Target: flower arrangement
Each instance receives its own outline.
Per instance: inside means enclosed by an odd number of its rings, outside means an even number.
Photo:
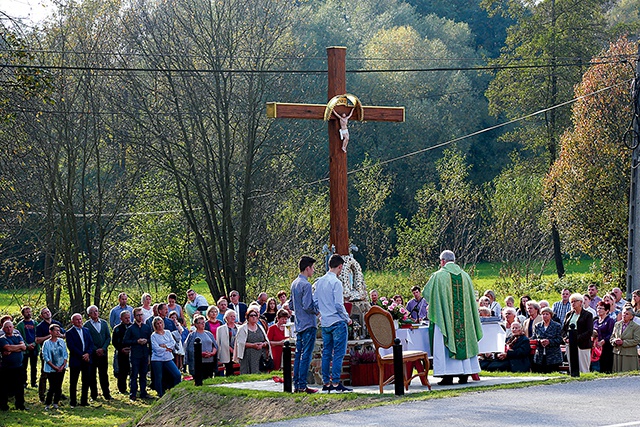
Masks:
[[[400,305],[393,301],[391,303],[384,297],[382,297],[381,300],[383,308],[386,308],[390,313],[393,319],[401,321],[405,321],[409,320],[409,313],[404,306]]]

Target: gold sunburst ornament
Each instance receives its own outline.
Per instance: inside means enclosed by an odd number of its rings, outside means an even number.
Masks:
[[[331,118],[333,111],[336,106],[345,106],[349,108],[357,109],[358,115],[360,121],[364,121],[364,110],[361,102],[355,95],[351,94],[343,94],[341,95],[336,95],[327,103],[324,114],[324,120],[327,121]]]

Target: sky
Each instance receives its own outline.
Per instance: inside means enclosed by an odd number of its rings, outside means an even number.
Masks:
[[[36,23],[42,20],[52,12],[54,7],[51,0],[0,0],[0,11],[1,11],[12,17],[24,19],[28,19],[32,23]]]

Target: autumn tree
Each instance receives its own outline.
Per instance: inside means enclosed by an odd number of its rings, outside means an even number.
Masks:
[[[621,38],[598,56],[611,59],[606,63],[592,65],[585,73],[575,91],[575,97],[583,97],[572,106],[572,117],[573,127],[561,137],[559,155],[553,166],[545,183],[545,189],[549,204],[549,210],[562,235],[566,248],[574,254],[584,253],[602,260],[604,272],[616,271],[622,275],[627,255],[627,241],[630,150],[623,143],[623,137],[631,117],[629,82],[634,75],[628,59],[633,57],[636,48],[625,38]]]
[[[547,108],[544,114],[533,115],[502,139],[521,142],[527,150],[531,150],[538,160],[551,167],[557,157],[559,136],[570,126],[570,108],[554,108],[558,104],[572,98],[573,87],[579,80],[589,59],[601,48],[606,35],[606,23],[604,13],[609,2],[605,0],[588,0],[577,2],[571,0],[515,1],[485,0],[484,4],[493,13],[499,13],[517,21],[508,29],[506,43],[499,58],[490,63],[498,69],[486,93],[491,113],[513,119]],[[557,225],[552,223],[551,228],[557,272],[559,277],[565,274]]]

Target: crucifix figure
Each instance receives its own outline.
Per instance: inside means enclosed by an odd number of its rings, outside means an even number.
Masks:
[[[271,102],[267,104],[267,117],[273,118],[316,119],[328,121],[330,164],[330,247],[335,245],[335,253],[346,256],[349,254],[348,215],[347,192],[347,171],[346,146],[341,139],[341,120],[345,118],[344,129],[351,116],[355,120],[398,122],[404,122],[404,107],[384,107],[362,106],[355,96],[346,94],[346,47],[328,47],[327,51],[328,59],[328,105]],[[336,113],[340,118],[334,117],[332,113]],[[345,138],[348,143],[348,133]],[[355,101],[354,105],[350,104]]]
[[[348,121],[351,117],[353,113],[354,109],[353,108],[348,116],[344,112],[340,115],[334,110],[332,111],[340,123],[340,127],[339,131],[342,142],[342,150],[346,153],[346,149],[349,142]]]

